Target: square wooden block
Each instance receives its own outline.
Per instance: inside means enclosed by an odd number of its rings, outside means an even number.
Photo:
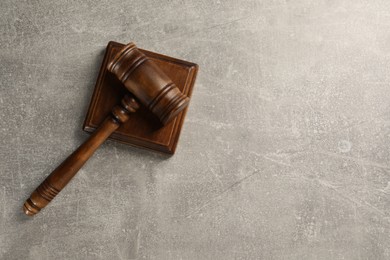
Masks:
[[[109,138],[129,145],[150,149],[163,153],[174,154],[188,107],[167,125],[163,126],[156,117],[149,111],[145,107],[141,106],[139,110],[131,115],[130,119],[113,133]],[[110,113],[112,107],[118,104],[127,91],[115,76],[108,72],[106,68],[108,63],[113,57],[124,45],[116,42],[109,42],[104,57],[83,127],[83,130],[87,132],[93,132]],[[191,97],[198,69],[197,65],[193,63],[177,59],[160,54],[140,49],[143,53],[156,63],[171,79],[181,91],[189,97]]]

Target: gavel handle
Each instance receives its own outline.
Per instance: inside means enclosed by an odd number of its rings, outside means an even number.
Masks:
[[[79,170],[105,140],[122,124],[128,120],[130,113],[135,112],[139,107],[138,103],[130,95],[126,95],[122,100],[120,105],[114,107],[111,112],[111,115],[107,117],[101,125],[88,139],[47,177],[30,196],[24,204],[23,209],[26,215],[32,216],[39,212],[43,208],[60,192],[77,173]]]

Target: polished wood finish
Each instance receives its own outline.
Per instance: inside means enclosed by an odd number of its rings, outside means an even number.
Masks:
[[[158,118],[145,106],[141,105],[137,113],[131,114],[129,120],[118,128],[109,138],[123,143],[129,145],[149,149],[168,154],[173,154],[176,149],[188,107],[183,110],[179,115],[166,125],[162,125]],[[111,73],[107,69],[108,64],[120,51],[124,45],[116,42],[110,42],[107,47],[95,88],[84,124],[83,129],[88,132],[94,132],[104,119],[114,105],[119,101],[126,91],[121,82]],[[191,98],[198,69],[197,64],[144,50],[138,49],[143,53],[159,67],[175,84],[181,92]]]
[[[107,69],[117,77],[129,91],[135,95],[140,102],[159,118],[160,121],[165,125],[178,115],[181,111],[187,107],[189,103],[189,98],[179,90],[169,77],[152,61],[136,47],[134,43],[129,43],[118,52],[108,65]]]
[[[134,112],[140,107],[133,97],[126,95],[122,100],[121,105],[116,106],[112,109],[111,114],[107,117],[99,128],[87,140],[47,177],[31,195],[24,204],[23,209],[26,215],[32,216],[39,212],[43,208],[63,189],[85,163],[93,154],[96,150],[108,137],[115,130],[129,119],[129,114]]]
[[[120,125],[126,122],[130,119],[130,114],[138,110],[140,106],[139,101],[147,106],[160,120],[165,125],[176,116],[188,105],[189,99],[177,89],[173,82],[147,57],[137,49],[134,44],[129,44],[121,49],[116,57],[109,64],[109,68],[118,79],[122,80],[128,90],[132,90],[132,94],[127,93],[122,99],[119,105],[113,107],[109,116],[105,119],[97,130],[73,153],[46,178],[43,182],[31,195],[24,204],[23,209],[26,215],[33,216],[43,208],[64,188],[96,150]],[[127,55],[130,50],[138,55]],[[144,75],[149,73],[153,75]]]

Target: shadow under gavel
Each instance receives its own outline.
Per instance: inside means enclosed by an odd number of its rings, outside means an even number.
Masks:
[[[165,125],[178,115],[189,104],[189,99],[186,95],[182,94],[173,82],[161,70],[156,64],[145,56],[133,43],[129,43],[116,55],[108,65],[107,69],[119,79],[130,93],[124,96],[121,103],[112,108],[111,112],[96,131],[74,152],[47,177],[30,196],[24,204],[23,209],[26,215],[33,216],[48,204],[68,183],[102,143],[122,124],[126,122],[129,118],[130,113],[136,112],[139,107],[138,101],[156,115],[163,124]]]

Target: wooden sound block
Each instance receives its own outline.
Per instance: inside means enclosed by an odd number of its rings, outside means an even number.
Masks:
[[[132,146],[145,148],[169,154],[173,154],[175,151],[188,107],[168,124],[164,126],[159,122],[158,118],[142,105],[136,113],[131,114],[129,120],[117,129],[109,138]],[[116,42],[109,42],[104,57],[83,127],[83,130],[87,132],[94,132],[96,129],[110,113],[112,107],[119,103],[127,91],[119,80],[113,75],[107,71],[107,64],[124,45]],[[140,49],[144,54],[152,60],[167,74],[184,95],[191,96],[199,66],[193,63],[177,59],[160,54]]]

